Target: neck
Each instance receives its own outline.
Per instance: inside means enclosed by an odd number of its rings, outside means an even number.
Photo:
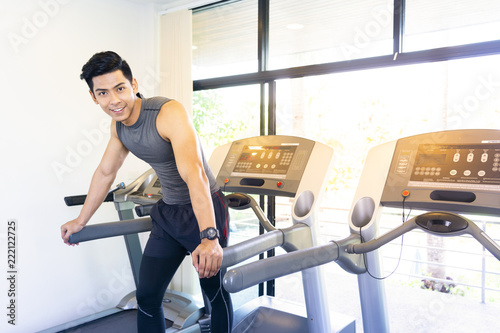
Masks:
[[[132,110],[130,115],[126,120],[122,121],[123,125],[127,126],[131,126],[135,124],[137,121],[140,115],[142,102],[142,99],[136,96]]]

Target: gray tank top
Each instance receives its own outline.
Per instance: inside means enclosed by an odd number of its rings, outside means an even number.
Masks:
[[[156,118],[162,106],[171,99],[160,97],[154,97],[152,98],[143,98],[139,117],[136,123],[130,126],[126,126],[119,122],[116,123],[116,129],[119,138],[126,148],[136,156],[151,165],[158,177],[161,185],[164,202],[171,205],[187,204],[191,202],[187,185],[182,179],[177,168],[173,150],[171,143],[165,140],[159,135],[156,125]],[[204,169],[209,181],[211,194],[215,193],[219,188],[205,158],[201,147],[201,143],[199,143],[202,154],[202,161]]]

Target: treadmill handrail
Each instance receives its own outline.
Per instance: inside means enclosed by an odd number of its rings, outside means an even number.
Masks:
[[[324,264],[336,260],[339,254],[339,247],[337,243],[332,242],[325,245],[299,250],[278,256],[268,258],[237,267],[227,272],[223,279],[224,288],[231,293],[235,293],[260,283]]]
[[[367,242],[359,244],[351,244],[345,249],[349,253],[366,253],[377,249],[405,233],[417,228],[429,233],[440,236],[456,236],[464,234],[469,234],[485,247],[493,256],[500,260],[500,246],[484,232],[473,222],[466,218],[460,215],[448,212],[435,211],[418,215],[407,221],[395,229],[392,230],[379,237]],[[444,230],[437,231],[433,230],[433,221],[439,221],[439,226],[446,224],[450,227],[450,231]],[[452,231],[452,223],[461,223],[460,228]],[[445,226],[440,229],[445,229]]]
[[[145,218],[119,221],[89,225],[84,227],[81,231],[71,235],[69,241],[72,244],[88,241],[150,231],[152,228],[152,221],[150,217]],[[284,236],[282,230],[276,230],[239,243],[235,245],[227,247],[223,249],[223,256],[222,267],[226,268],[236,264],[256,255],[279,246],[283,244],[284,240]]]
[[[231,293],[235,293],[262,282],[277,278],[338,260],[347,255],[368,253],[377,249],[398,237],[414,229],[419,228],[429,233],[441,236],[456,236],[464,234],[471,235],[495,256],[500,261],[500,246],[478,227],[475,223],[460,215],[447,212],[431,212],[416,216],[396,228],[377,238],[365,243],[353,243],[353,239],[360,236],[353,234],[345,239],[331,242],[325,245],[304,249],[254,262],[234,268],[226,273],[223,280],[224,288]],[[426,226],[435,227],[431,224],[449,220],[453,221],[449,224],[450,229],[454,229],[452,223],[458,224],[458,230],[444,231],[432,231]],[[350,270],[356,274],[360,274],[366,271],[363,266],[356,270]]]
[[[70,236],[69,241],[72,244],[93,240],[138,233],[150,231],[152,228],[152,221],[150,217],[145,218],[128,220],[88,225],[80,231]]]
[[[65,204],[68,206],[72,206],[83,205],[86,199],[87,195],[83,195],[78,195],[68,196],[64,197]],[[111,190],[107,195],[104,200],[103,202],[112,202],[114,199],[114,191],[116,190]]]
[[[229,207],[236,210],[242,210],[246,209],[250,207],[254,212],[263,228],[268,232],[276,230],[276,227],[272,225],[262,210],[253,197],[245,193],[239,192],[228,194],[227,193],[226,198],[229,204]]]
[[[284,241],[284,236],[282,230],[275,230],[248,240],[243,241],[237,244],[223,248],[223,258],[221,268],[227,268],[266,251],[270,250],[282,245]]]

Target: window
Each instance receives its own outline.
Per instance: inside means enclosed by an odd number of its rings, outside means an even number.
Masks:
[[[214,148],[237,139],[259,135],[260,124],[259,119],[259,85],[250,85],[248,86],[242,86],[200,91],[196,91],[193,95],[193,119],[195,127],[199,134],[208,157]]]
[[[193,121],[202,142],[207,159],[215,148],[235,140],[259,135],[260,131],[259,112],[259,85],[242,86],[208,90],[193,92]],[[229,245],[235,244],[259,234],[259,222],[252,210],[241,211],[230,209],[230,230]],[[258,285],[232,295],[233,304],[236,309],[258,294]],[[248,260],[256,260],[253,258]]]
[[[405,16],[404,51],[412,51],[482,42],[500,39],[500,1],[476,0],[440,1],[426,0],[405,0],[406,9]]]
[[[194,43],[198,48],[194,50],[195,94],[217,92],[211,98],[219,98],[225,88],[230,96],[224,97],[216,107],[235,121],[241,105],[253,105],[250,112],[243,108],[241,119],[251,119],[253,135],[272,133],[306,137],[333,146],[337,160],[320,210],[321,230],[324,241],[345,237],[348,232],[347,216],[367,151],[370,147],[402,137],[438,130],[472,128],[498,128],[500,115],[500,3],[490,1],[370,0],[355,1],[307,0],[243,0],[196,12],[193,17]],[[275,213],[276,224],[289,223],[290,199],[277,197]],[[290,282],[301,278],[290,276],[276,281],[276,295],[289,299]],[[500,299],[500,285],[495,281],[479,295],[483,301]],[[404,279],[410,280],[422,266],[403,264]],[[488,263],[488,282],[500,273],[499,262]],[[344,272],[335,265],[328,265],[328,269],[338,276]],[[498,230],[498,221],[484,222],[492,230]],[[244,101],[236,107],[231,106],[230,100]],[[237,131],[236,139],[251,132]],[[269,125],[258,132],[258,122]],[[214,128],[223,137],[227,131]],[[270,105],[264,112],[258,105]],[[258,62],[268,65],[258,70]],[[251,87],[252,92],[247,94],[244,87]],[[241,86],[241,95],[236,92],[236,86]],[[457,45],[465,46],[457,53]],[[258,26],[263,29],[258,38]],[[450,273],[456,270],[450,263]]]
[[[270,2],[269,53],[269,69],[285,68],[370,57],[392,53],[393,6],[385,0],[339,1],[324,0],[316,1],[290,0],[274,0]]]
[[[193,79],[202,79],[257,71],[257,1],[249,0],[244,0],[225,5],[197,11],[193,15]]]
[[[366,154],[371,147],[403,137],[434,131],[471,128],[496,129],[500,121],[500,67],[495,64],[500,63],[500,56],[486,57],[372,70],[368,70],[277,81],[276,104],[277,134],[301,136],[322,142],[334,148],[336,159],[328,194],[334,206],[350,208],[352,197],[345,192],[354,194],[357,184],[357,178],[361,171]]]
[[[403,137],[434,131],[471,128],[486,129],[497,129],[500,122],[500,66],[500,55],[486,57],[372,70],[290,79],[278,80],[276,91],[277,134],[300,136],[328,144],[335,149],[335,163],[320,210],[320,223],[322,243],[346,237],[348,231],[347,223],[349,211],[368,150],[377,145]],[[494,300],[500,298],[500,286],[494,277],[500,270],[500,264],[488,253],[484,268],[478,267],[482,255],[481,246],[474,241],[463,237],[446,239],[427,235],[422,232],[405,235],[405,249],[400,267],[387,282],[397,285],[417,284],[435,269],[428,257],[432,248],[440,247],[454,249],[446,253],[446,261],[450,266],[438,265],[444,278],[451,278],[456,284],[452,293],[478,299]],[[384,265],[388,276],[398,263],[401,242],[399,238],[384,248]],[[277,201],[276,221],[290,221],[291,199],[279,197]],[[288,295],[290,281],[285,277],[276,282],[276,296],[292,300],[301,300],[302,295]],[[389,225],[381,225],[385,232],[401,223],[400,211],[390,210],[384,216],[383,223],[390,221]],[[500,224],[486,216],[475,220],[486,227],[483,221],[488,221],[487,232],[491,235],[499,234]],[[324,269],[331,274],[346,276],[334,265],[326,265]],[[471,252],[467,256],[457,251],[465,247]],[[294,275],[291,279],[292,283],[300,283],[300,276]],[[487,289],[482,289],[481,282],[483,277]]]

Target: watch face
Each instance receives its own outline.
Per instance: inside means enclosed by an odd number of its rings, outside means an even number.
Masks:
[[[214,238],[216,235],[216,230],[214,229],[209,229],[208,232],[208,238]]]
[[[210,240],[212,240],[219,237],[219,234],[217,229],[210,227],[212,228],[208,228],[202,231],[200,234],[201,239],[206,238],[207,238]]]

